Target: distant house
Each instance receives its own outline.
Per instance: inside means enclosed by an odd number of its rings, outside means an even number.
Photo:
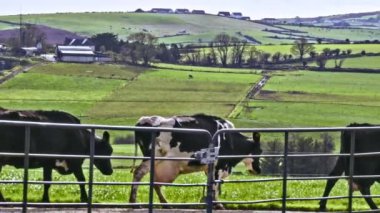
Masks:
[[[95,56],[96,56],[93,50],[90,46],[65,46],[57,45],[56,48],[56,57],[57,61],[68,62],[69,62],[90,63],[95,61]]]
[[[203,10],[192,10],[192,12],[190,13],[195,14],[205,14],[205,11]]]
[[[231,15],[232,18],[241,19],[242,15],[243,16],[241,12],[233,12]]]
[[[90,39],[86,38],[79,39],[77,38],[70,38],[66,37],[64,42],[63,45],[64,46],[87,46],[91,47],[92,51],[95,51],[95,45]]]
[[[139,8],[135,10],[135,13],[144,13],[145,11],[140,8]]]
[[[243,20],[250,20],[250,17],[248,16],[244,16],[239,19]]]
[[[188,14],[191,12],[187,9],[176,9],[175,12],[177,14]]]
[[[155,13],[173,13],[173,10],[169,8],[152,8],[150,12]]]
[[[281,22],[281,21],[274,18],[265,18],[261,19],[261,22],[268,24],[277,24]]]
[[[220,12],[219,11],[217,15],[220,16],[230,17],[231,16],[230,13],[231,12],[221,11]]]

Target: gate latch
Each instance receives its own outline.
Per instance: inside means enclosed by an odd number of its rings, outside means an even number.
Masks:
[[[195,155],[195,159],[201,162],[201,164],[208,164],[214,162],[219,153],[219,148],[221,147],[215,147],[213,148],[208,148],[202,149],[199,151],[195,152],[194,157]]]

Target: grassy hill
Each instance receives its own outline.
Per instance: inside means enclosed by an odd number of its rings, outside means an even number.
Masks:
[[[256,22],[240,20],[212,15],[178,14],[129,13],[125,12],[114,12],[106,13],[94,12],[92,13],[67,13],[45,14],[35,14],[23,15],[23,21],[27,23],[36,24],[69,31],[85,36],[91,36],[98,33],[111,32],[118,35],[120,39],[126,39],[131,33],[140,32],[148,32],[153,34],[159,38],[159,42],[172,43],[190,43],[209,42],[218,34],[224,32],[244,39],[248,39],[253,42],[255,40],[263,44],[270,44],[290,43],[295,39],[301,37],[306,37],[315,41],[314,37],[321,37],[336,40],[340,40],[348,38],[352,40],[371,40],[375,38],[380,38],[380,29],[370,29],[366,30],[356,29],[341,31],[327,31],[322,28],[310,28],[294,29],[297,27],[291,27],[285,26],[290,29],[256,23]],[[0,30],[18,27],[19,16],[14,15],[12,16],[0,16]]]

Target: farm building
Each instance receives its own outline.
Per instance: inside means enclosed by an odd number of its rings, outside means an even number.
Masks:
[[[250,17],[248,16],[244,16],[239,19],[243,20],[250,20]]]
[[[233,12],[231,15],[232,18],[241,19],[242,17],[242,13],[240,12]]]
[[[150,12],[155,13],[173,13],[173,10],[169,8],[152,8]]]
[[[176,9],[175,12],[177,14],[188,14],[191,12],[187,9]]]
[[[90,46],[59,46],[59,44],[56,48],[56,55],[57,61],[68,62],[69,62],[90,63],[95,61],[95,56],[96,56],[94,52]]]
[[[63,45],[66,46],[87,46],[91,47],[92,51],[95,51],[95,45],[90,39],[86,38],[70,38],[66,37]]]
[[[220,16],[230,17],[231,16],[230,13],[231,12],[221,11],[220,12],[219,11],[217,15]]]
[[[195,14],[206,14],[204,10],[192,10],[192,12],[190,13]]]

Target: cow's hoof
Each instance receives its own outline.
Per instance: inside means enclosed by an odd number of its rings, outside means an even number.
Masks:
[[[224,206],[221,204],[219,203],[217,204],[213,207],[217,210],[225,210]]]
[[[327,211],[326,207],[320,207],[319,210],[319,212],[326,212]]]

